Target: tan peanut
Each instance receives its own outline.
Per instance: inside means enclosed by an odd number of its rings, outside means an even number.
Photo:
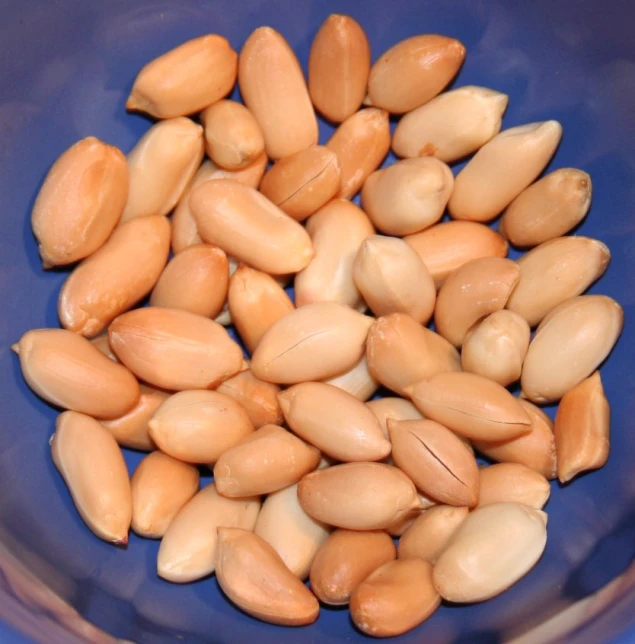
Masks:
[[[394,313],[378,319],[372,324],[368,333],[366,353],[370,373],[382,384],[398,394],[404,396],[408,387],[437,373],[445,371],[461,371],[460,354],[445,338],[426,328],[409,315],[402,313]]]
[[[53,461],[67,485],[79,514],[91,530],[101,539],[120,545],[127,545],[128,533],[132,517],[132,503],[130,483],[124,459],[119,447],[110,433],[91,417],[72,411],[68,411],[59,415],[56,422],[56,429],[50,443]]]
[[[437,332],[455,346],[460,348],[470,327],[478,321],[496,311],[503,309],[519,279],[520,270],[517,264],[511,260],[502,258],[482,258],[468,262],[449,275],[441,287],[437,298],[434,318]]]
[[[475,86],[464,86],[441,94],[402,117],[397,125],[393,136],[392,147],[397,156],[411,158],[422,156],[433,156],[447,163],[453,162],[475,152],[500,132],[503,114],[508,104],[508,95],[487,88]]]
[[[255,376],[266,381],[281,384],[290,384],[312,380],[323,380],[339,374],[353,367],[361,358],[364,352],[366,338],[372,319],[337,303],[321,302],[307,305],[292,312],[274,324],[263,337],[252,357],[251,369]]]
[[[257,123],[250,111],[243,104],[230,100],[221,100],[211,105],[202,112],[200,117],[204,130],[206,152],[213,162],[222,168],[229,170],[240,170],[254,162],[264,151],[264,139]]]
[[[215,571],[218,544],[217,532],[218,528],[240,528],[246,530],[254,530],[261,503],[259,497],[232,499],[221,496],[217,493],[214,483],[210,483],[196,494],[189,502],[185,504],[171,522],[162,539],[158,554],[157,565],[158,576],[174,583],[187,583],[209,575]]]
[[[416,252],[401,239],[377,235],[373,235],[364,241],[357,252],[353,266],[353,277],[356,285],[365,301],[377,317],[399,312],[408,314],[422,324],[426,324],[432,316],[436,299],[435,285],[425,265]]]
[[[241,338],[251,353],[255,350],[263,336],[273,324],[295,309],[290,298],[279,284],[270,275],[240,264],[237,269],[231,277],[228,294],[229,311],[233,322]]]
[[[339,192],[341,179],[340,165],[335,153],[324,146],[313,145],[292,155],[278,160],[263,176],[259,189],[262,193],[283,211],[297,221],[303,221],[331,200]]]
[[[132,409],[120,417],[102,421],[100,423],[111,432],[119,445],[139,450],[150,451],[156,448],[155,444],[150,436],[148,423],[157,409],[169,396],[168,392],[141,384],[139,401]]]
[[[520,503],[541,510],[551,495],[549,482],[543,475],[527,466],[516,463],[499,463],[479,469],[479,495],[478,506],[480,507],[497,503],[504,503],[511,502]]]
[[[340,123],[357,111],[361,106],[365,96],[370,68],[370,46],[364,30],[356,20],[346,15],[331,14],[322,24],[312,43],[308,65],[308,85],[311,98],[316,109],[328,119],[336,123]]]
[[[138,535],[148,538],[161,538],[180,509],[199,491],[199,474],[196,468],[173,458],[159,451],[154,451],[143,459],[136,468],[131,478],[132,500],[132,528]]]
[[[159,119],[164,119],[192,114],[201,110],[222,98],[230,92],[236,80],[237,70],[237,55],[226,39],[218,35],[208,34],[188,41],[154,59],[144,66],[135,79],[131,93],[126,103],[126,109],[145,112]]]
[[[160,215],[166,215],[175,207],[200,165],[204,155],[203,128],[188,118],[180,117],[159,122],[151,127],[143,136],[128,155],[129,179],[129,190],[127,202],[121,218],[121,223],[137,217]]]
[[[423,494],[445,504],[472,507],[477,504],[479,489],[479,477],[477,464],[473,455],[465,446],[459,438],[448,429],[433,420],[388,420],[387,424],[392,445],[392,458],[395,464],[407,474]]]
[[[137,381],[127,368],[109,359],[83,337],[62,329],[37,329],[26,332],[11,349],[18,354],[23,375],[30,388],[48,402],[60,407],[87,414],[100,419],[116,418],[130,411],[139,399],[140,393]]]
[[[184,311],[154,307],[148,307],[128,312],[115,319],[109,328],[110,343],[118,358],[139,378],[157,387],[172,390],[213,388],[242,368],[242,351],[223,327],[209,319]]]
[[[383,397],[367,402],[366,404],[376,417],[385,436],[389,436],[387,424],[388,420],[414,420],[421,419],[422,415],[410,400],[396,397]]]
[[[61,290],[58,303],[58,314],[63,327],[89,337],[98,334],[108,326],[114,318],[132,307],[152,290],[167,262],[170,242],[170,225],[164,217],[143,217],[136,221],[131,221],[116,229],[104,246],[77,266],[66,280]]]
[[[458,40],[435,34],[423,34],[404,39],[382,54],[371,68],[368,84],[368,94],[371,104],[397,114],[408,112],[424,104],[441,92],[457,73],[465,57],[465,46]]]
[[[190,194],[190,207],[202,239],[221,248],[229,255],[259,270],[277,275],[296,272],[306,266],[313,256],[312,244],[308,234],[301,225],[289,217],[259,192],[236,181],[225,179],[220,179],[201,183]]]
[[[31,215],[32,226],[44,268],[73,263],[92,254],[104,244],[120,219],[128,196],[128,169],[125,157],[118,148],[108,145],[94,137],[88,137],[76,143],[64,152],[50,168],[37,196]]]
[[[319,603],[307,587],[289,570],[275,550],[263,539],[249,531],[221,526],[218,531],[218,548],[216,568],[217,579],[223,591],[237,606],[250,615],[262,621],[280,625],[298,626],[312,623],[317,619],[319,612]]]
[[[483,222],[492,220],[499,214],[528,186],[532,183],[545,167],[553,155],[560,141],[562,134],[562,126],[555,120],[538,123],[533,123],[504,130],[483,146],[459,173],[455,180],[454,189],[448,205],[452,218]]]
[[[476,509],[468,515],[451,538],[449,543],[435,564],[433,575],[434,585],[444,600],[459,603],[471,603],[489,599],[508,589],[529,571],[542,555],[546,542],[546,529],[547,515],[543,512],[519,503],[498,503]]]
[[[374,461],[384,459],[390,452],[390,443],[384,436],[376,418],[363,402],[346,392],[327,384],[316,382],[306,382],[294,385],[279,394],[278,399],[287,423],[294,432],[326,454],[339,461]]]
[[[382,531],[358,531],[339,529],[332,532],[318,550],[310,569],[310,577],[311,589],[321,602],[331,605],[345,605],[349,603],[351,595],[360,583],[371,573],[383,564],[396,558],[395,546],[389,535]]]
[[[592,185],[590,176],[585,172],[571,168],[562,168],[548,174],[524,190],[507,208],[499,223],[499,230],[513,245],[521,247],[532,247],[566,234],[584,219],[591,205]]]
[[[378,637],[390,637],[402,634],[418,626],[434,613],[440,604],[441,599],[433,584],[432,567],[428,562],[418,558],[396,560],[384,564],[373,572],[356,588],[351,597],[350,604],[351,617],[358,628],[366,634]]]
[[[362,305],[361,297],[353,278],[353,265],[357,252],[364,240],[374,234],[374,228],[365,213],[357,206],[348,200],[337,199],[330,202],[309,218],[306,228],[311,238],[315,254],[308,266],[298,273],[294,282],[296,303],[298,307],[314,302],[327,301],[334,302],[359,309]]]
[[[324,383],[338,388],[364,402],[371,398],[380,386],[378,382],[370,373],[365,355],[363,355],[359,362],[355,364],[352,368],[331,378],[324,380]]]
[[[413,159],[406,159],[374,172],[366,179],[361,194],[362,206],[377,229],[387,234],[401,236],[416,233],[440,221],[452,191],[454,180],[451,170],[445,163],[433,157],[422,157]]]
[[[247,435],[220,455],[214,467],[214,478],[218,493],[230,497],[243,497],[273,492],[297,483],[303,476],[317,468],[321,457],[319,450],[303,441],[285,429],[275,425],[266,425],[253,433]]]
[[[428,269],[438,289],[443,284],[448,275],[469,261],[487,257],[506,257],[508,250],[508,243],[502,236],[488,227],[478,223],[467,221],[451,221],[438,224],[418,233],[403,237],[405,241],[415,250]]]
[[[570,236],[553,239],[538,246],[521,257],[517,261],[520,272],[519,280],[507,303],[507,308],[523,316],[531,327],[535,326],[557,305],[584,292],[589,286],[603,275],[607,268],[611,257],[608,247],[600,241],[580,236]]]
[[[410,388],[411,399],[425,416],[468,438],[489,441],[516,437],[531,431],[531,421],[527,413],[514,397],[504,387],[482,376],[464,372],[446,372],[436,374],[427,380],[423,380]]]
[[[316,521],[306,514],[300,505],[297,494],[297,483],[269,494],[264,502],[255,527],[254,533],[272,546],[292,573],[302,580],[307,578],[316,554],[329,535],[330,531],[328,527]]]
[[[523,392],[530,401],[538,403],[554,402],[590,375],[603,361],[615,345],[623,326],[623,311],[619,304],[610,297],[598,295],[587,295],[569,299],[551,310],[540,324],[528,350],[523,367],[521,382]]]
[[[274,160],[288,156],[317,143],[319,129],[301,67],[293,51],[281,34],[269,27],[259,27],[249,36],[240,53],[238,79],[242,98],[261,128],[268,156]]]
[[[386,156],[390,148],[390,134],[388,112],[374,108],[365,108],[353,114],[344,121],[333,134],[325,146],[336,154],[340,164],[341,176],[341,184],[339,196],[346,199],[352,198],[361,188],[367,177],[378,168]]]
[[[472,327],[465,336],[462,347],[461,356],[463,370],[485,376],[504,386],[508,386],[520,378],[523,362],[530,342],[530,329],[525,319],[519,314],[509,310],[503,309],[494,312]]]
[[[473,441],[475,449],[489,458],[500,462],[519,463],[529,467],[538,472],[548,479],[554,479],[556,475],[556,448],[554,438],[553,423],[549,417],[538,407],[526,400],[518,398],[518,402],[523,408],[531,420],[531,428],[529,432],[515,438],[493,441]]]
[[[610,444],[610,408],[603,389],[600,373],[596,372],[563,395],[558,408],[554,425],[555,443],[558,461],[558,477],[561,483],[566,483],[581,472],[602,467],[608,459]]]
[[[359,462],[337,465],[317,470],[303,477],[298,486],[298,497],[304,510],[315,519],[336,527],[358,530],[384,529],[405,517],[419,513],[421,504],[412,481],[398,468],[380,463]]]
[[[203,464],[214,463],[227,450],[231,448],[253,432],[254,428],[245,410],[232,398],[216,391],[192,390],[179,392],[171,396],[158,407],[149,423],[150,436],[159,449],[171,456],[184,462]]]
[[[159,278],[152,292],[150,299],[150,306],[180,309],[206,317],[215,318],[223,308],[227,295],[229,283],[229,271],[227,257],[221,249],[207,244],[189,246],[170,261]]]
[[[399,559],[407,559],[418,556],[434,565],[454,533],[468,515],[469,508],[446,505],[437,505],[425,510],[410,526],[400,538],[397,551]]]

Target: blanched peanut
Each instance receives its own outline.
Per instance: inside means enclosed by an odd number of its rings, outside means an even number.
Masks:
[[[304,510],[314,518],[325,523],[338,527],[357,530],[371,530],[387,528],[408,515],[414,515],[419,512],[421,504],[412,481],[399,468],[379,463],[360,462],[337,465],[317,470],[305,476],[300,482],[298,488],[298,497]]]
[[[169,397],[170,393],[141,384],[139,402],[129,411],[120,417],[102,421],[100,423],[111,432],[119,445],[139,450],[150,451],[156,448],[155,444],[150,436],[148,423],[159,406]]]
[[[297,493],[297,483],[288,487],[269,494],[264,502],[255,527],[254,533],[272,546],[292,573],[302,580],[307,578],[316,554],[329,535],[330,531],[328,527],[316,521],[306,514],[300,505]]]
[[[416,557],[423,559],[434,565],[450,539],[468,514],[470,508],[445,505],[438,505],[425,510],[411,525],[400,538],[397,551],[399,559],[405,559]]]
[[[253,432],[254,428],[245,410],[232,398],[216,391],[191,390],[179,392],[169,397],[155,412],[149,423],[150,435],[155,444],[164,452],[175,458],[189,463],[208,464],[213,463],[227,450],[231,448]]]
[[[374,461],[384,459],[390,452],[390,443],[384,436],[377,420],[372,412],[359,400],[346,392],[327,384],[315,382],[306,382],[292,386],[278,395],[278,399],[288,425],[294,432],[329,456],[340,461]]]
[[[370,373],[365,355],[363,355],[359,362],[350,369],[329,379],[324,380],[324,383],[335,387],[352,395],[363,402],[367,401],[376,392],[380,385],[376,379]]]
[[[531,343],[524,362],[521,383],[523,392],[529,400],[539,403],[554,402],[590,375],[603,361],[612,349],[620,334],[623,326],[623,310],[615,300],[606,296],[596,295],[587,295],[569,299],[552,310],[541,322]]]
[[[608,247],[600,241],[580,236],[571,236],[554,239],[538,246],[517,260],[520,271],[519,280],[506,305],[509,309],[522,315],[532,327],[537,325],[549,311],[559,304],[582,293],[606,271],[611,257]]]
[[[581,472],[601,467],[606,463],[609,454],[610,408],[603,389],[600,373],[596,372],[563,395],[558,408],[554,425],[555,443],[558,460],[558,477],[561,483],[566,483]]]
[[[441,94],[420,107],[404,115],[398,123],[393,136],[392,146],[396,155],[403,157],[433,156],[447,163],[455,161],[475,152],[496,135],[500,131],[502,116],[508,104],[508,95],[487,88],[474,86],[464,86]]]
[[[241,170],[232,171],[219,168],[210,160],[205,160],[184,192],[175,209],[171,219],[172,231],[172,249],[175,255],[191,245],[201,244],[202,240],[198,232],[197,225],[190,208],[189,201],[189,195],[194,188],[204,181],[215,179],[232,179],[255,189],[258,185],[265,171],[268,159],[264,151],[253,163]]]
[[[503,309],[494,312],[471,328],[465,336],[462,347],[461,356],[463,370],[485,376],[504,386],[509,385],[520,378],[523,362],[530,342],[530,327],[522,316],[512,311]]]
[[[89,337],[99,333],[108,326],[113,319],[136,304],[152,290],[167,262],[170,242],[170,225],[164,217],[143,217],[129,222],[116,229],[104,246],[77,266],[66,280],[61,290],[58,303],[58,314],[63,327]]]
[[[209,319],[184,311],[154,307],[148,307],[128,312],[118,317],[109,327],[109,337],[110,343],[118,358],[134,373],[143,380],[158,387],[170,390],[213,388],[242,368],[242,351],[223,327]]]
[[[434,585],[444,599],[457,603],[471,603],[489,599],[508,589],[529,571],[542,555],[546,542],[546,529],[547,515],[543,512],[518,503],[498,503],[476,509],[468,515],[451,538],[435,565],[433,575]]]
[[[218,532],[218,548],[216,568],[216,575],[220,586],[229,599],[244,611],[262,621],[277,624],[295,626],[310,624],[317,619],[319,612],[319,602],[304,584],[290,571],[276,552],[266,541],[249,531],[226,527],[221,527]]]
[[[296,436],[285,429],[275,425],[266,425],[253,433],[247,435],[221,454],[214,467],[214,478],[218,493],[230,497],[243,497],[274,492],[298,482],[303,476],[317,468],[321,457],[319,450],[301,440]]]
[[[253,31],[245,43],[240,53],[238,79],[242,98],[260,126],[265,142],[267,155],[274,160],[291,155],[316,143],[318,138],[318,125],[301,67],[293,51],[281,34],[269,27],[261,27]]]
[[[331,533],[315,555],[310,572],[311,589],[321,602],[331,605],[347,605],[352,593],[366,577],[380,566],[396,558],[394,542],[384,531],[358,531],[339,529]]]
[[[229,255],[259,270],[277,275],[295,272],[305,267],[313,256],[312,245],[309,236],[302,226],[288,216],[256,190],[232,180],[220,179],[204,182],[195,188],[190,195],[190,207],[202,239],[221,248]]]
[[[337,303],[319,302],[299,308],[278,321],[265,334],[253,355],[251,367],[255,376],[264,380],[280,384],[290,384],[313,380],[322,380],[339,374],[353,367],[362,357],[368,332],[372,319]]]
[[[109,359],[83,337],[62,329],[37,329],[26,332],[12,348],[18,354],[24,378],[35,393],[54,405],[103,419],[116,418],[130,411],[139,399],[139,384],[127,368]]]
[[[508,243],[502,236],[486,226],[474,222],[464,221],[451,221],[438,224],[418,233],[403,237],[405,241],[415,250],[428,269],[438,288],[443,284],[448,275],[469,261],[480,258],[491,257],[506,257],[508,250]]]
[[[549,240],[566,234],[578,224],[586,215],[591,204],[592,185],[590,176],[585,172],[571,168],[562,168],[550,173],[524,190],[507,208],[499,224],[499,230],[514,246],[527,247],[537,246]]]
[[[423,157],[414,159],[406,159],[372,173],[365,182],[361,194],[362,206],[377,229],[387,234],[397,235],[401,236],[418,232],[431,226],[440,220],[452,192],[454,179],[450,168],[441,161],[433,157]]]
[[[166,215],[175,207],[200,165],[204,155],[203,128],[188,118],[181,117],[158,122],[148,130],[128,155],[129,178],[129,190],[127,203],[121,218],[121,223],[137,217],[160,215]]]
[[[230,100],[221,100],[206,108],[201,114],[200,118],[204,129],[206,154],[219,166],[229,170],[237,170],[242,169],[254,162],[264,151],[264,140],[258,124],[249,110],[243,104]]]
[[[461,371],[460,354],[446,339],[424,327],[412,317],[403,313],[394,313],[377,319],[370,328],[367,339],[366,354],[370,372],[382,384],[400,395],[405,396],[408,387],[437,373],[447,371]]]
[[[210,483],[196,494],[178,513],[169,526],[162,539],[158,554],[157,567],[158,576],[174,583],[187,583],[206,576],[215,571],[219,528],[240,528],[246,530],[254,530],[261,503],[259,497],[232,499],[221,496],[217,493],[214,483]]]
[[[499,214],[528,186],[532,183],[545,167],[553,155],[560,141],[562,134],[562,126],[556,121],[548,121],[540,123],[533,123],[504,130],[483,146],[459,173],[456,178],[453,192],[448,205],[452,218],[483,222],[492,220]]]
[[[314,302],[327,301],[334,302],[359,309],[362,305],[361,297],[353,278],[353,266],[356,255],[363,241],[374,233],[374,229],[366,214],[358,207],[346,199],[337,199],[330,202],[309,218],[306,228],[311,238],[315,255],[306,268],[298,273],[294,281],[296,303],[298,307]]]
[[[93,532],[102,539],[120,545],[127,545],[132,513],[132,503],[130,483],[124,459],[119,447],[110,433],[91,417],[72,411],[67,411],[58,416],[55,432],[51,440],[52,458],[68,487],[76,507],[82,518]]]
[[[340,123],[357,111],[364,100],[370,68],[370,45],[363,29],[356,20],[346,15],[331,14],[323,23],[314,38],[310,52],[308,66],[308,85],[311,98],[316,109],[328,119],[336,123]]]
[[[180,510],[199,490],[199,474],[196,468],[156,450],[144,458],[136,468],[131,478],[132,500],[132,528],[138,535],[149,538],[159,538],[164,535],[169,525]]]
[[[520,463],[540,473],[548,479],[556,478],[556,447],[554,439],[553,422],[541,409],[528,401],[521,398],[516,398],[531,420],[531,428],[529,432],[515,438],[493,441],[473,441],[475,449],[491,459],[500,462]]]
[[[474,507],[478,501],[479,483],[478,467],[475,458],[458,437],[448,429],[436,422],[422,419],[423,420],[388,420],[387,424],[392,445],[392,457],[396,465],[407,474],[423,494],[450,505]]]
[[[435,374],[427,380],[421,381],[409,389],[413,402],[425,416],[468,438],[490,441],[516,437],[529,432],[531,428],[531,420],[521,405],[505,388],[495,382],[476,374],[447,372]]]
[[[437,332],[456,347],[460,347],[470,327],[484,317],[496,311],[503,309],[519,279],[520,272],[517,264],[511,260],[502,258],[482,258],[468,262],[449,275],[440,290],[437,299],[434,318]]]
[[[227,258],[223,250],[211,245],[202,244],[188,247],[170,261],[159,278],[152,292],[150,299],[150,306],[180,309],[206,317],[215,318],[222,309],[226,299],[229,283],[229,271]]]
[[[385,436],[389,436],[387,424],[388,420],[415,420],[423,418],[423,416],[410,400],[396,397],[383,397],[367,402],[366,404],[376,417]]]
[[[340,165],[335,153],[324,146],[313,145],[290,156],[280,159],[264,175],[259,190],[276,205],[295,220],[302,221],[314,213],[328,202],[339,192],[341,179]]]
[[[37,240],[44,268],[72,263],[89,256],[104,244],[120,219],[128,196],[128,170],[126,160],[119,148],[108,145],[94,137],[88,137],[73,145],[60,156],[49,170],[35,202],[31,216],[33,231]]]
[[[425,265],[414,250],[401,239],[377,235],[373,235],[363,242],[356,255],[353,267],[353,278],[364,299],[375,315],[379,317],[398,312],[406,313],[422,324],[426,324],[432,315],[436,299],[435,285]]]
[[[227,379],[217,387],[216,391],[229,396],[238,402],[245,409],[256,430],[267,424],[282,425],[283,417],[277,398],[280,388],[276,385],[261,380],[255,377],[249,368],[248,368]]]
[[[440,93],[456,74],[461,66],[465,57],[465,46],[457,40],[436,34],[425,34],[411,37],[401,41],[382,54],[371,68],[368,84],[368,93],[371,104],[397,114],[408,112],[422,105]]]
[[[479,495],[478,506],[480,507],[496,503],[516,502],[541,510],[550,496],[550,484],[543,475],[524,465],[516,463],[499,463],[479,469]]]
[[[189,40],[146,64],[136,78],[130,95],[126,103],[126,109],[145,112],[157,118],[163,119],[192,114],[201,110],[222,98],[230,92],[236,80],[237,68],[237,55],[225,38],[212,34]]]
[[[335,152],[340,163],[341,177],[340,197],[350,199],[359,191],[367,177],[380,165],[390,149],[390,134],[388,112],[374,108],[367,108],[354,113],[343,122],[333,134],[325,146]]]
[[[441,599],[433,585],[432,566],[426,561],[416,558],[393,561],[386,563],[372,573],[356,588],[351,597],[350,604],[351,616],[356,626],[365,633],[377,637],[389,637],[399,635],[413,629],[427,619],[439,607]]]
[[[284,317],[295,308],[292,301],[280,285],[270,275],[240,264],[230,279],[228,294],[228,305],[232,320],[242,340],[252,354],[264,335],[277,321]]]

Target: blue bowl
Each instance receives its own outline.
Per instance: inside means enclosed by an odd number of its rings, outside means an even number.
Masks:
[[[374,57],[402,38],[427,31],[456,36],[467,45],[467,60],[455,84],[488,85],[511,95],[503,127],[554,117],[564,124],[564,139],[550,167],[580,166],[594,177],[594,201],[590,215],[577,232],[606,241],[614,256],[608,272],[591,290],[613,296],[625,307],[626,327],[617,348],[601,370],[612,411],[612,449],[606,468],[580,477],[564,489],[554,483],[549,506],[549,538],[545,555],[531,573],[504,595],[481,605],[441,608],[426,624],[398,640],[402,642],[550,642],[635,642],[635,477],[634,386],[630,384],[635,344],[632,321],[635,317],[635,126],[635,41],[632,36],[635,3],[618,0],[536,0],[529,2],[366,0],[261,0],[135,0],[81,1],[73,0],[0,1],[0,193],[4,231],[0,237],[0,404],[2,411],[0,457],[0,642],[112,642],[111,636],[144,643],[183,642],[310,642],[361,641],[345,610],[324,609],[317,624],[302,630],[263,625],[234,609],[221,594],[214,577],[182,587],[160,580],[154,573],[158,543],[132,537],[126,550],[115,548],[94,537],[76,514],[64,484],[51,462],[48,443],[57,413],[28,390],[8,346],[30,327],[57,326],[56,301],[65,271],[42,272],[29,221],[30,210],[43,176],[59,154],[80,138],[93,134],[128,151],[150,124],[144,117],[125,113],[124,102],[138,69],[148,60],[185,40],[209,32],[224,34],[238,50],[253,28],[267,23],[283,33],[305,66],[311,40],[321,22],[333,11],[355,15],[368,33]],[[133,470],[141,455],[130,452],[125,457]]]

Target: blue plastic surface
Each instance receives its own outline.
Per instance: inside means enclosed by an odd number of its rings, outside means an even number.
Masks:
[[[50,458],[48,441],[56,413],[27,389],[9,345],[29,328],[57,325],[56,302],[64,271],[42,272],[29,221],[30,210],[43,176],[59,154],[80,138],[93,134],[128,151],[150,123],[144,117],[125,114],[124,102],[136,73],[146,61],[187,39],[210,31],[225,35],[238,50],[253,28],[267,23],[283,33],[305,66],[312,37],[329,12],[349,13],[358,19],[368,33],[374,58],[401,38],[428,31],[457,37],[467,45],[467,60],[455,84],[484,84],[511,95],[503,127],[554,117],[564,124],[564,139],[550,168],[577,166],[591,173],[595,185],[592,212],[577,232],[601,239],[610,246],[614,258],[605,276],[590,290],[616,297],[625,308],[626,326],[619,345],[601,371],[612,410],[612,450],[607,467],[579,478],[564,489],[554,483],[549,505],[548,545],[542,560],[528,576],[503,596],[481,605],[442,608],[422,627],[400,638],[399,642],[503,642],[539,625],[624,573],[632,562],[635,549],[635,388],[633,377],[635,298],[635,39],[635,4],[626,0],[443,1],[254,0],[102,0],[0,0],[0,303],[0,544],[0,642],[50,642],[111,641],[82,622],[79,615],[118,638],[145,643],[189,642],[327,643],[365,640],[352,626],[346,610],[324,610],[317,624],[302,630],[264,625],[240,613],[223,598],[213,577],[187,586],[171,585],[155,576],[157,543],[132,536],[127,550],[102,543],[83,525]],[[615,582],[609,603],[590,623],[569,636],[571,642],[635,641],[635,574],[631,573]],[[572,622],[579,623],[594,613],[587,605]],[[57,595],[31,580],[28,569]],[[131,470],[141,457],[128,453]],[[543,634],[526,641],[547,642]],[[78,614],[56,599],[66,600]]]

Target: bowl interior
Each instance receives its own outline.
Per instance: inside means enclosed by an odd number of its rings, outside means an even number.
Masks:
[[[635,342],[631,321],[635,307],[635,199],[632,177],[635,167],[635,51],[631,31],[635,6],[616,1],[601,5],[593,0],[523,3],[419,0],[311,1],[150,0],[95,2],[31,0],[27,3],[0,2],[0,187],[3,230],[0,241],[0,401],[1,416],[0,451],[0,570],[0,617],[43,641],[57,641],[57,627],[73,620],[49,597],[52,607],[25,591],[14,565],[18,560],[91,623],[118,637],[139,642],[231,642],[362,641],[345,610],[324,609],[318,623],[301,631],[264,625],[236,611],[221,594],[214,577],[184,586],[171,585],[155,576],[158,542],[131,537],[127,550],[112,547],[94,538],[76,513],[64,484],[51,462],[48,443],[57,413],[29,391],[9,347],[26,329],[58,325],[55,302],[66,271],[42,272],[28,217],[40,184],[55,157],[77,140],[92,134],[128,151],[151,123],[141,116],[125,114],[124,102],[137,70],[150,59],[185,40],[209,32],[224,34],[237,50],[254,28],[267,23],[283,33],[305,66],[312,37],[328,13],[352,14],[368,32],[374,58],[403,37],[425,32],[441,33],[461,39],[467,47],[467,59],[454,85],[481,84],[510,94],[504,127],[553,118],[564,124],[564,139],[549,169],[576,166],[590,173],[595,186],[590,216],[575,232],[607,242],[613,255],[610,268],[590,292],[609,294],[624,305],[626,324],[620,343],[602,369],[603,384],[612,408],[612,449],[606,468],[580,477],[565,488],[552,484],[546,553],[532,572],[505,595],[481,605],[441,608],[425,625],[400,639],[405,642],[494,642],[516,637],[604,586],[627,569],[635,551],[635,434],[630,426],[635,415],[635,393],[630,378]],[[612,604],[623,610],[606,613],[601,638],[624,633],[632,621],[635,595],[632,577],[621,585]],[[131,471],[143,455],[126,452]],[[322,122],[321,141],[332,128]],[[6,642],[13,631],[0,629]]]

